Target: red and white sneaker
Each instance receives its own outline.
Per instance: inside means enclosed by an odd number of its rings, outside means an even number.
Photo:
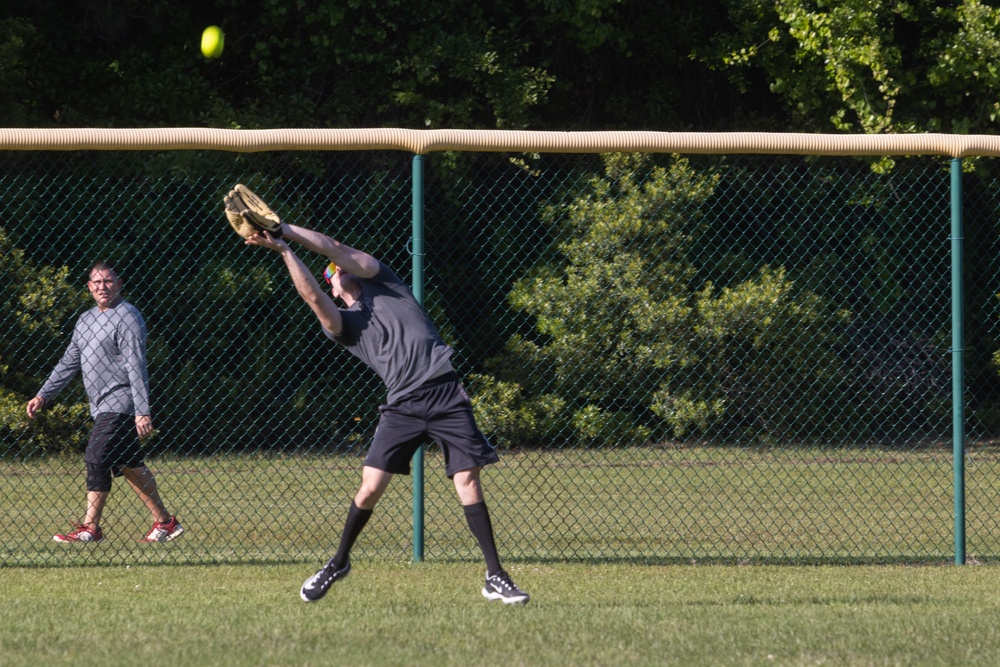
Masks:
[[[185,531],[177,520],[175,515],[167,522],[155,522],[150,530],[143,539],[138,542],[166,542],[174,539],[179,536]]]
[[[82,542],[86,543],[95,542],[101,542],[104,538],[102,530],[98,527],[92,527],[84,525],[78,523],[74,523],[74,530],[66,534],[57,534],[52,537],[57,542],[67,543]]]

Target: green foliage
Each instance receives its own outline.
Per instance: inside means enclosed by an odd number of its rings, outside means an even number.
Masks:
[[[555,391],[570,412],[568,418],[569,436],[587,442],[598,440],[627,424],[637,424],[627,430],[637,442],[649,438],[653,431],[639,417],[648,410],[648,396],[655,388],[657,366],[688,363],[692,354],[683,332],[690,328],[692,310],[688,301],[688,284],[694,272],[684,255],[689,239],[690,226],[698,217],[698,207],[712,193],[713,177],[697,176],[684,160],[675,160],[669,168],[649,167],[641,157],[618,155],[607,157],[604,177],[591,179],[589,191],[565,206],[546,207],[542,219],[568,239],[558,244],[564,265],[543,266],[516,282],[509,298],[512,306],[533,316],[541,342],[514,339],[501,357],[489,365],[502,381],[526,387],[528,374],[551,375]]]
[[[537,445],[555,441],[565,430],[565,400],[551,394],[527,395],[518,383],[500,381],[490,376],[474,374],[469,377],[472,402],[478,426],[501,444],[523,446]]]
[[[29,19],[18,17],[16,18],[0,18],[0,87],[5,93],[0,99],[0,118],[5,120],[4,126],[22,126],[28,117],[27,109],[31,106],[28,94],[29,63],[31,50],[36,44],[36,31]]]
[[[46,0],[34,0],[8,18],[0,16],[0,55],[12,63],[7,78],[20,89],[35,88],[45,93],[29,103],[34,120],[81,125],[212,125],[222,127],[326,126],[362,126],[387,122],[396,125],[444,127],[483,124],[489,127],[525,126],[526,112],[543,101],[553,78],[528,55],[531,35],[517,33],[520,22],[505,5],[490,13],[452,1],[418,5],[394,2],[243,2],[218,0],[209,7],[191,2],[127,2],[75,11],[73,6],[48,13]],[[219,61],[207,61],[197,52],[198,36],[208,23],[219,23],[227,35],[225,51]],[[41,58],[30,59],[24,42],[37,32],[48,41]]]
[[[56,353],[64,327],[75,313],[89,302],[87,291],[68,283],[68,267],[38,266],[26,258],[23,249],[14,246],[4,229],[0,228],[0,302],[0,441],[4,455],[23,455],[78,450],[85,442],[85,435],[80,435],[79,426],[88,415],[87,401],[70,402],[46,409],[36,420],[28,420],[25,405],[40,387],[44,378],[38,376],[37,356],[50,357]]]
[[[867,333],[847,339],[844,332],[860,326],[855,313],[834,307],[813,290],[795,284],[785,267],[762,264],[752,273],[739,268],[754,266],[748,258],[704,265],[695,267],[694,240],[711,240],[703,215],[720,182],[721,173],[695,171],[685,159],[674,159],[668,167],[651,166],[647,157],[608,156],[604,175],[591,180],[589,189],[563,205],[545,207],[542,218],[557,231],[558,261],[540,266],[516,282],[509,296],[512,307],[531,316],[536,335],[512,337],[501,354],[486,364],[492,376],[479,378],[478,410],[486,429],[518,445],[570,441],[582,444],[618,441],[637,443],[668,438],[709,437],[770,442],[784,439],[863,437],[869,427],[843,417],[879,405],[880,424],[901,420],[915,424],[937,409],[932,388],[938,376],[928,374],[925,387],[889,387],[880,367],[887,354],[932,355],[917,343],[899,342],[895,352],[873,347]],[[825,255],[815,254],[816,259],[799,267],[811,278]],[[555,410],[546,420],[538,411],[540,399]],[[879,258],[879,243],[865,243],[871,258]],[[877,284],[892,285],[891,270]],[[937,369],[926,365],[913,371],[924,374]],[[882,270],[882,263],[874,261],[872,271]],[[713,273],[723,280],[717,287]]]
[[[0,8],[0,81],[7,93],[0,103],[0,126],[207,126],[229,128],[292,127],[527,128],[687,126],[694,122],[716,122],[726,108],[727,90],[713,86],[712,80],[724,81],[688,56],[695,45],[704,43],[720,24],[720,12],[635,0],[590,0],[570,3],[539,0],[468,3],[446,0],[423,3],[322,0],[283,2],[272,0],[172,0],[131,0],[89,5],[48,0],[25,0]],[[226,48],[220,60],[207,60],[198,52],[199,33],[209,24],[219,24],[226,33]]]
[[[19,394],[0,385],[0,451],[4,457],[31,457],[69,452],[82,452],[87,442],[87,432],[82,426],[89,417],[89,408],[86,402],[56,404],[47,408],[33,420],[27,418],[26,406],[31,394]]]
[[[885,0],[728,0],[696,6],[638,0],[590,0],[570,3],[539,0],[469,4],[451,0],[428,2],[225,0],[133,0],[91,5],[25,0],[0,9],[0,82],[7,94],[0,103],[0,124],[7,126],[78,126],[347,127],[727,130],[746,129],[990,133],[998,121],[1000,9],[981,0],[889,2]],[[200,31],[213,22],[226,31],[226,51],[219,60],[205,60],[197,50]]]
[[[590,193],[562,208],[547,208],[542,219],[570,236],[558,246],[567,263],[565,267],[544,267],[516,283],[509,300],[515,308],[529,312],[537,321],[537,330],[550,338],[544,350],[555,359],[556,373],[566,383],[576,383],[578,375],[575,358],[603,359],[587,384],[589,394],[606,396],[624,389],[633,373],[619,364],[634,362],[641,366],[658,359],[687,359],[688,351],[682,336],[674,335],[686,326],[691,312],[686,296],[693,270],[685,256],[691,224],[700,216],[698,208],[712,192],[714,177],[697,177],[684,160],[676,160],[670,169],[654,168],[643,183],[636,170],[643,167],[642,159],[634,156],[609,156],[605,178],[593,178]]]
[[[14,246],[4,229],[0,227],[0,295],[0,361],[0,383],[12,391],[31,396],[40,386],[41,380],[36,376],[37,368],[32,357],[37,355],[50,356],[55,353],[64,328],[73,316],[90,301],[85,289],[74,286],[68,282],[69,271],[67,266],[55,267],[36,264],[26,257],[23,249]]]
[[[934,18],[948,25],[952,30],[937,37],[933,46],[935,55],[927,72],[928,83],[933,86],[943,107],[940,118],[933,118],[932,129],[962,133],[984,132],[1000,123],[1000,104],[995,93],[1000,89],[1000,8],[984,4],[978,0],[964,0],[955,7],[935,7]]]
[[[612,425],[632,422],[647,409],[647,397],[655,387],[655,367],[667,363],[686,363],[691,353],[683,333],[690,325],[691,310],[687,297],[687,283],[694,273],[683,254],[689,241],[689,227],[698,217],[697,207],[712,193],[713,177],[696,176],[684,160],[676,160],[669,168],[647,167],[642,157],[619,155],[607,157],[605,177],[592,179],[589,192],[564,207],[547,207],[542,219],[569,239],[558,244],[565,266],[543,266],[516,283],[509,297],[512,307],[531,314],[544,341],[533,354],[546,359],[542,368],[551,368],[555,389],[570,408],[574,436],[589,442],[608,432]],[[651,431],[641,424],[632,436],[639,441],[648,437]],[[502,377],[508,381],[521,375],[508,370]],[[520,364],[522,369],[539,367]],[[494,369],[505,365],[495,362]]]
[[[6,297],[0,308],[0,317],[4,318],[5,330],[18,329],[28,334],[51,338],[58,335],[61,327],[69,316],[88,302],[88,295],[85,289],[70,285],[67,280],[69,273],[68,267],[35,266],[25,255],[24,250],[14,246],[4,229],[0,227],[0,287]]]
[[[652,428],[642,424],[636,424],[630,414],[604,409],[589,403],[572,415],[573,434],[576,442],[589,446],[604,446],[610,442],[631,446],[648,444],[653,432]]]
[[[694,331],[698,349],[698,363],[677,370],[655,395],[652,410],[671,425],[674,435],[681,436],[691,430],[706,432],[719,429],[725,434],[758,433],[767,439],[781,437],[806,438],[810,432],[828,431],[832,424],[824,417],[826,400],[844,377],[844,367],[837,355],[837,325],[847,322],[847,313],[831,314],[821,299],[809,292],[798,292],[783,270],[764,266],[753,279],[717,292],[710,282],[695,295],[697,315]]]
[[[1000,73],[997,63],[1000,52],[1000,9],[975,0],[943,4],[932,0],[889,2],[882,0],[838,0],[830,3],[811,0],[735,0],[727,2],[733,29],[720,31],[698,54],[706,64],[729,71],[733,82],[745,91],[751,85],[753,68],[763,71],[773,92],[779,95],[798,127],[870,133],[914,132],[995,133],[1000,114],[997,99],[1000,92]]]

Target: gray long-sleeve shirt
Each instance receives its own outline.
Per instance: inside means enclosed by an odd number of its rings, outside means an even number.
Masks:
[[[146,325],[137,307],[120,299],[116,305],[102,312],[97,306],[85,312],[78,318],[69,344],[64,354],[38,393],[47,402],[74,378],[77,372],[82,371],[84,386],[89,398],[92,417],[104,413],[151,415],[146,357]]]

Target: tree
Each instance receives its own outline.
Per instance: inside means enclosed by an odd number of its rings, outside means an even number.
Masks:
[[[14,246],[0,227],[0,294],[4,295],[0,305],[0,443],[4,444],[3,451],[10,453],[56,451],[80,446],[83,440],[77,429],[89,410],[86,399],[67,391],[71,399],[49,411],[45,417],[30,426],[25,411],[27,401],[41,385],[42,378],[36,374],[35,358],[56,355],[65,324],[90,298],[85,290],[68,283],[68,267],[36,266],[25,258],[23,250]],[[15,431],[22,433],[15,438]]]
[[[804,130],[879,133],[937,132],[994,133],[1000,120],[1000,30],[1000,8],[985,5],[979,0],[890,2],[883,0],[726,0],[733,29],[720,32],[699,55],[708,65],[729,72],[733,82],[745,91],[752,84],[751,70],[762,69],[772,90],[783,100],[797,127]]]
[[[694,7],[634,0],[590,0],[570,3],[547,0],[502,0],[484,4],[442,0],[419,4],[388,0],[293,0],[210,0],[120,0],[113,3],[65,3],[54,0],[25,0],[0,9],[0,79],[8,93],[0,104],[0,125],[93,127],[204,126],[231,128],[290,127],[526,128],[585,129],[686,129],[725,126],[730,116],[755,117],[758,96],[739,96],[726,79],[689,55],[727,24],[718,0]],[[226,47],[221,59],[208,61],[198,51],[201,30],[216,23],[226,32]]]
[[[484,427],[517,444],[560,438],[586,443],[633,441],[709,434],[771,439],[830,427],[823,406],[845,375],[835,352],[837,329],[847,314],[833,312],[816,294],[797,288],[782,269],[765,266],[734,286],[717,289],[711,280],[698,284],[691,241],[702,224],[703,211],[721,176],[697,171],[681,158],[666,167],[650,166],[648,156],[608,156],[604,176],[594,177],[585,191],[567,203],[549,205],[541,217],[558,229],[560,262],[540,267],[517,282],[509,298],[514,308],[533,316],[535,337],[513,337],[502,355],[487,364],[493,377],[478,377],[477,411],[484,416]],[[556,410],[543,419],[539,416],[545,409]]]

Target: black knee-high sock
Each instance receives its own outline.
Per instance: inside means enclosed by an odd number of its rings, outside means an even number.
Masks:
[[[348,562],[351,549],[358,536],[372,514],[372,510],[365,510],[358,508],[356,504],[352,501],[345,524],[339,547],[337,552],[331,560],[338,568],[342,568]]]
[[[477,540],[486,560],[488,575],[493,575],[500,571],[501,567],[495,543],[493,531],[489,513],[485,501],[471,505],[463,506],[464,512],[471,531]]]

